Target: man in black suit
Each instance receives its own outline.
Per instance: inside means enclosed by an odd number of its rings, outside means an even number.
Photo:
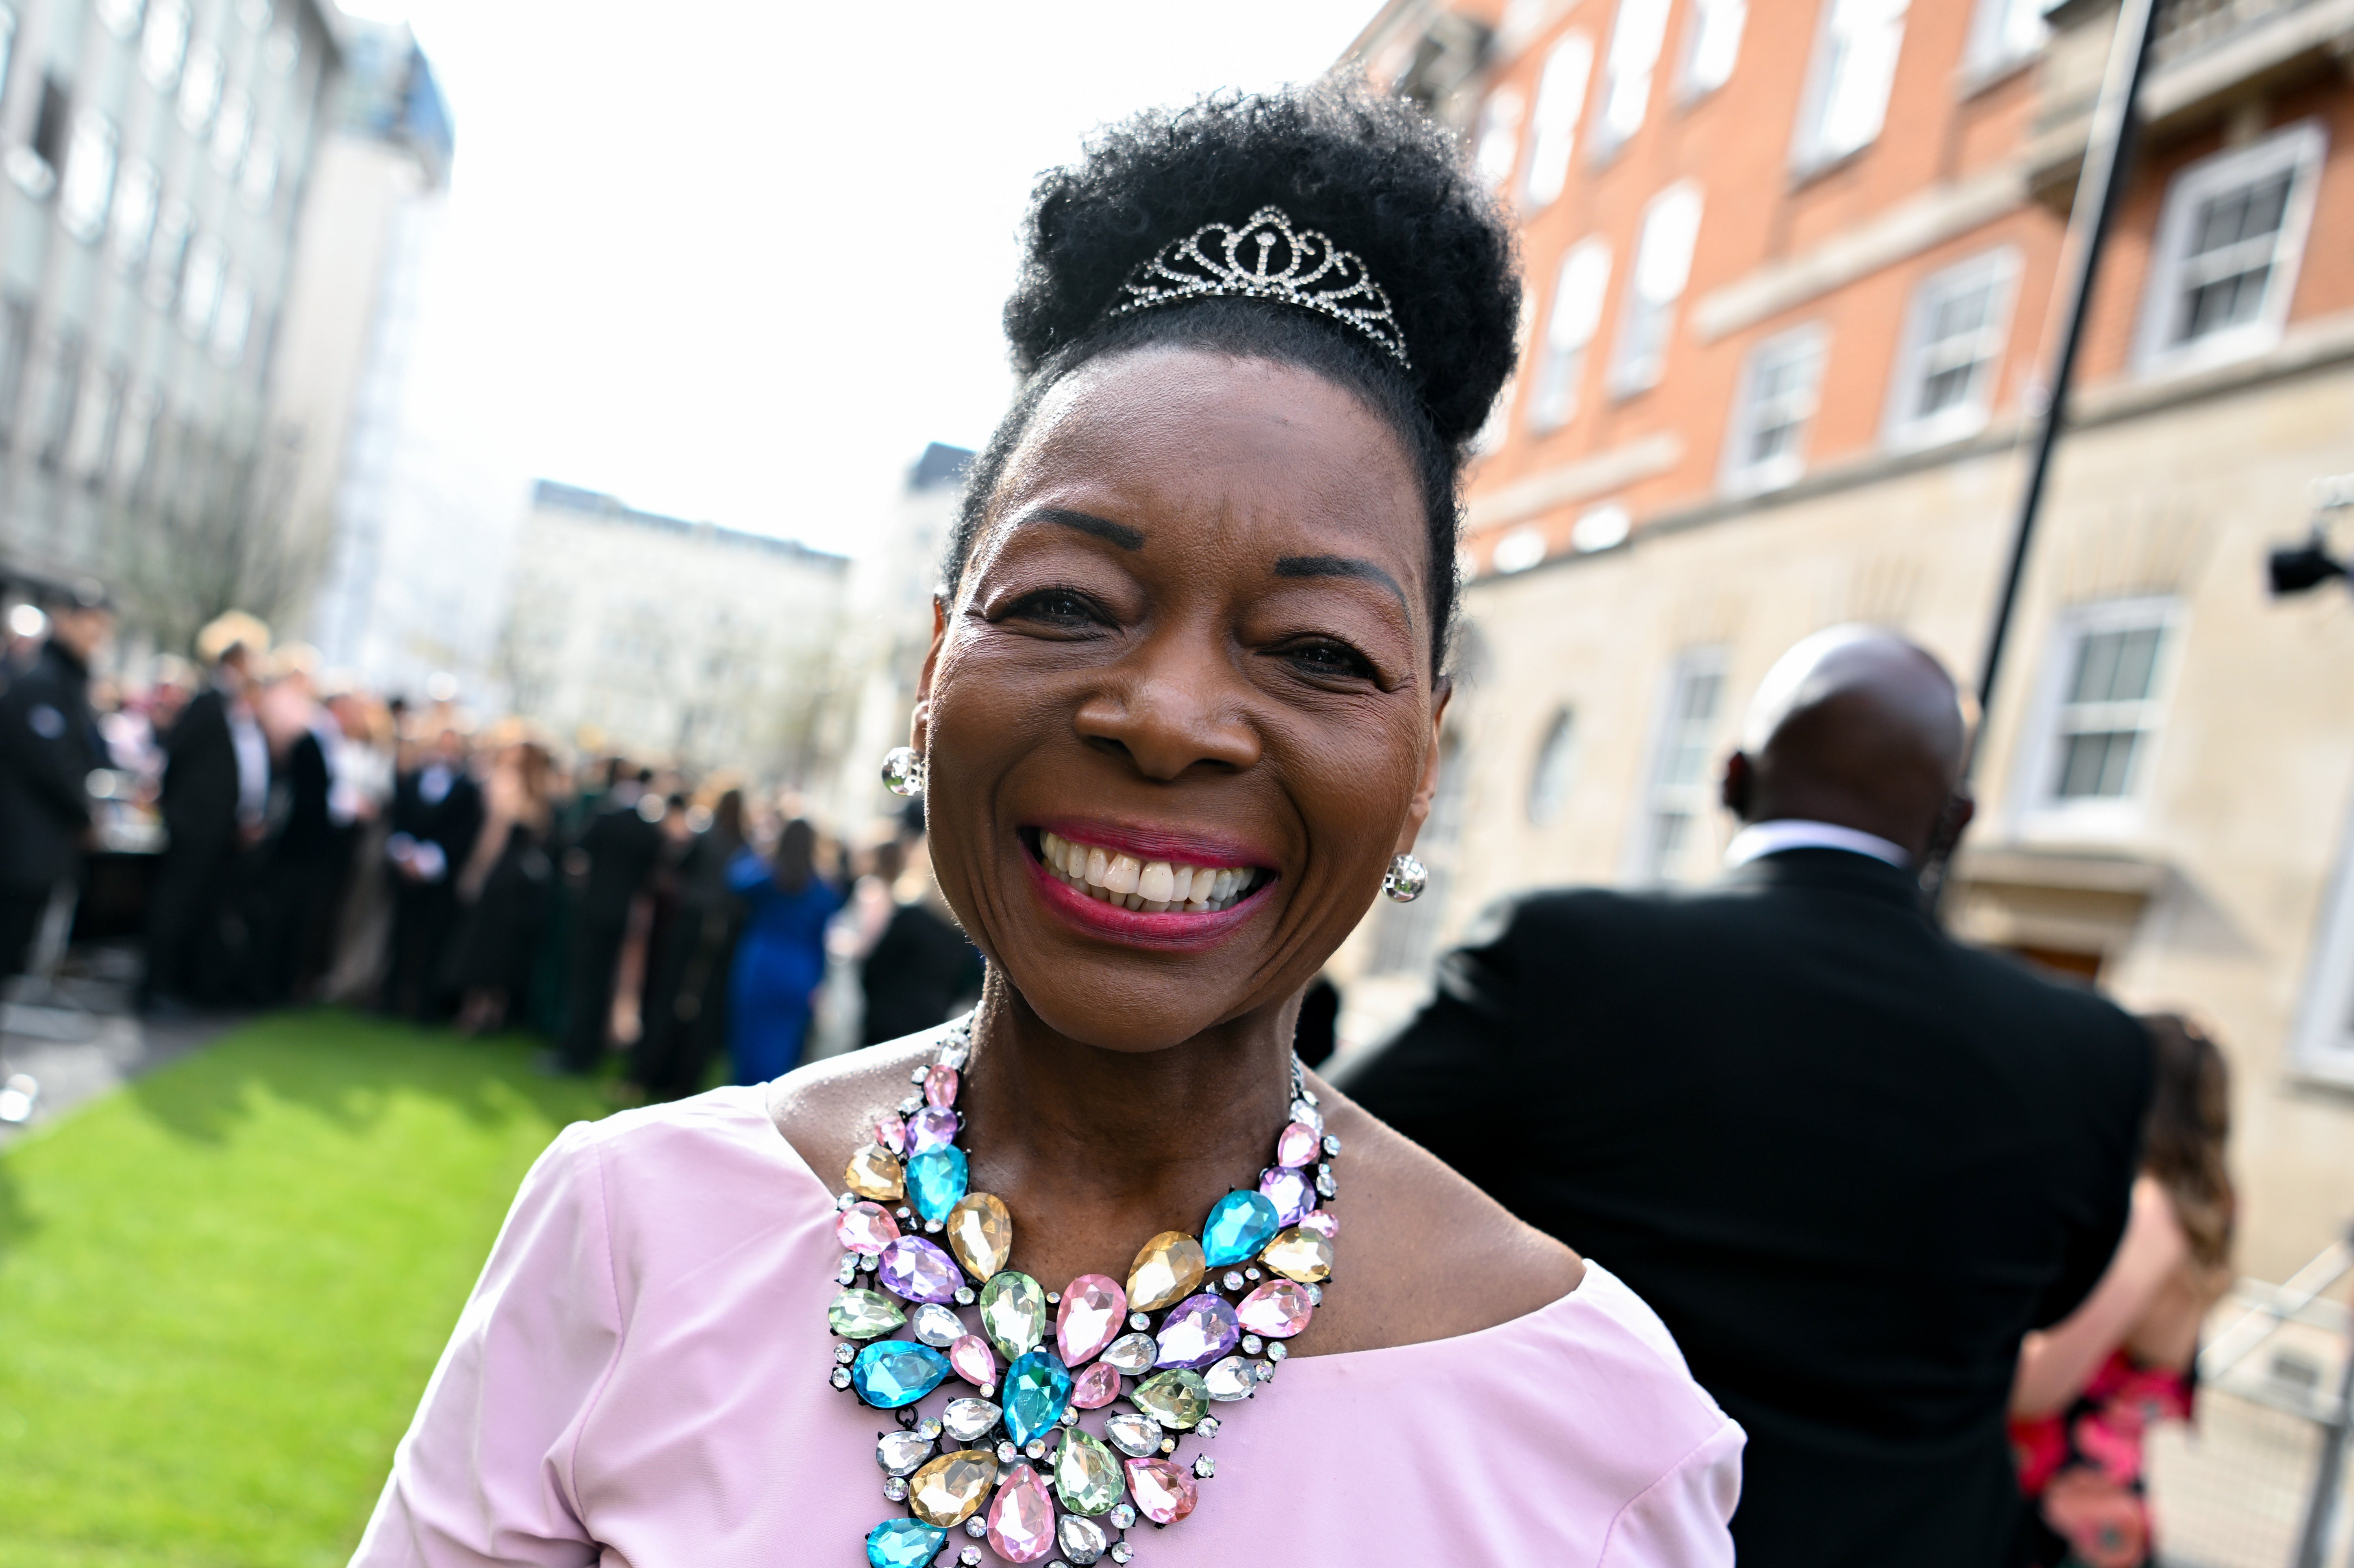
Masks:
[[[252,618],[231,611],[199,632],[196,650],[212,670],[210,683],[190,700],[162,741],[165,758],[158,806],[168,836],[150,899],[148,964],[141,990],[142,1006],[224,1002],[245,994],[241,935],[229,928],[241,863],[262,835],[268,795],[270,753],[250,703],[252,664],[267,651],[269,630]]]
[[[304,994],[323,967],[342,862],[348,859],[349,842],[332,811],[333,778],[321,729],[334,721],[311,702],[308,673],[296,669],[280,678],[291,687],[300,688],[302,705],[310,707],[312,722],[271,757],[270,832],[255,908],[256,991],[260,1001],[277,1003]]]
[[[89,701],[90,662],[112,631],[113,615],[101,588],[93,582],[48,599],[48,636],[30,667],[14,676],[0,694],[0,981],[22,971],[46,911],[58,885],[77,877],[92,823],[87,776],[111,764]]]
[[[451,1002],[439,985],[443,959],[458,912],[456,887],[484,823],[485,810],[481,789],[468,774],[465,738],[453,727],[444,726],[436,734],[420,765],[397,778],[389,815],[387,846],[395,888],[392,966],[386,988],[388,1010],[424,1022],[441,1017]]]
[[[2124,1224],[2152,1067],[2140,1028],[2105,1001],[1950,940],[1925,909],[1915,867],[1949,850],[1969,813],[1958,787],[1966,736],[1954,684],[1931,656],[1890,633],[1842,628],[1800,643],[1770,673],[1723,779],[1723,800],[1744,822],[1722,882],[1690,893],[1541,892],[1510,902],[1444,967],[1439,996],[1401,1036],[1341,1081],[1363,1104],[1463,1171],[1517,1213],[1624,1277],[1672,1330],[1696,1376],[1750,1435],[1734,1536],[1744,1568],[1994,1568],[2005,1563],[2020,1507],[2003,1418],[2021,1335],[2074,1308],[2105,1266]]]
[[[549,1064],[565,1074],[584,1075],[593,1072],[606,1054],[620,960],[636,897],[649,887],[664,851],[663,797],[649,790],[652,770],[639,768],[634,777],[619,779],[566,859],[567,874],[578,890],[569,973],[569,995],[562,1043]]]

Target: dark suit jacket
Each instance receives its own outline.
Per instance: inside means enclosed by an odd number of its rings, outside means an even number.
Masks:
[[[578,906],[584,919],[610,925],[625,921],[633,897],[650,885],[665,846],[660,824],[647,821],[634,805],[604,809],[588,823],[578,842],[589,856],[588,878]]]
[[[163,740],[166,761],[161,784],[159,805],[174,852],[202,854],[222,852],[235,844],[240,783],[236,752],[228,718],[227,698],[217,687],[195,694]]]
[[[1507,906],[1443,967],[1440,995],[1401,1037],[1342,1081],[1348,1092],[1517,1212],[1623,1277],[1667,1321],[1699,1380],[1748,1432],[1743,1499],[1733,1527],[1744,1567],[1999,1568],[2019,1509],[2003,1416],[2020,1336],[2072,1310],[2099,1277],[2122,1231],[2152,1068],[2141,1028],[2110,1003],[1949,939],[1924,915],[1912,875],[1858,853],[1801,849],[1751,863],[1712,888],[1687,894],[1541,893]]]
[[[315,733],[306,729],[272,765],[273,817],[277,819],[272,854],[283,863],[317,863],[330,858],[341,844],[330,810],[332,779],[323,743]]]
[[[422,768],[398,776],[388,815],[388,831],[440,845],[447,863],[442,879],[429,886],[443,892],[452,891],[466,864],[484,823],[485,810],[480,787],[461,769],[455,770],[447,790],[438,801],[427,801],[421,789]]]
[[[81,838],[91,820],[86,780],[90,771],[111,763],[88,702],[88,669],[69,652],[52,642],[45,646],[36,662],[0,691],[0,886],[28,893],[49,887],[74,872]]]

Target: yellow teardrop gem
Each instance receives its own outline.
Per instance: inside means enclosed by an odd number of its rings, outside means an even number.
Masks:
[[[957,1526],[976,1511],[995,1478],[997,1467],[994,1457],[985,1450],[969,1449],[947,1453],[920,1467],[909,1479],[908,1503],[912,1511],[926,1523],[943,1528]]]
[[[1129,1307],[1138,1311],[1158,1310],[1182,1298],[1201,1282],[1206,1271],[1205,1256],[1199,1241],[1190,1235],[1175,1231],[1157,1234],[1137,1254],[1127,1286]]]
[[[1317,1283],[1330,1278],[1334,1253],[1331,1241],[1322,1235],[1294,1227],[1281,1232],[1260,1255],[1261,1261],[1276,1273],[1300,1283]]]
[[[861,1198],[877,1202],[900,1200],[904,1192],[903,1168],[898,1159],[878,1145],[868,1144],[858,1150],[850,1160],[845,1174],[845,1183],[850,1192]]]
[[[945,1224],[950,1247],[970,1274],[976,1279],[986,1280],[1005,1270],[1010,1262],[1013,1234],[1013,1223],[1007,1206],[994,1195],[971,1192],[954,1206]]]

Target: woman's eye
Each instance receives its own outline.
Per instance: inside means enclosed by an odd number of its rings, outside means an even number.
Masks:
[[[1005,612],[1007,617],[1073,627],[1097,622],[1102,617],[1091,601],[1073,589],[1054,588],[1032,593],[1015,601]]]
[[[1375,673],[1371,662],[1354,649],[1343,643],[1326,641],[1316,641],[1295,645],[1284,651],[1284,657],[1307,673],[1319,675],[1337,675],[1371,679]]]

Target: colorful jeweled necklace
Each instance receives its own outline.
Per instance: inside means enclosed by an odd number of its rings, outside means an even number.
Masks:
[[[1084,1274],[1056,1294],[1010,1267],[1014,1226],[1002,1200],[970,1191],[955,1100],[971,1044],[970,1017],[947,1028],[936,1061],[911,1073],[921,1092],[874,1118],[873,1139],[850,1160],[835,1223],[843,1253],[827,1322],[837,1341],[831,1382],[899,1422],[875,1442],[885,1497],[909,1511],[875,1526],[864,1542],[871,1568],[919,1568],[932,1563],[960,1526],[970,1538],[956,1561],[980,1564],[981,1540],[1008,1563],[1129,1563],[1134,1552],[1125,1535],[1141,1520],[1163,1527],[1189,1516],[1216,1464],[1205,1452],[1185,1466],[1177,1456],[1183,1434],[1214,1438],[1220,1425],[1210,1406],[1248,1399],[1273,1378],[1289,1339],[1307,1328],[1333,1266],[1332,1159],[1340,1155],[1294,1058],[1290,1118],[1256,1188],[1232,1192],[1214,1204],[1199,1235],[1162,1232],[1140,1251],[1125,1282]],[[928,1416],[917,1405],[953,1375],[972,1390]],[[1081,1414],[1107,1410],[1096,1433],[1081,1426]],[[977,1308],[978,1332],[960,1310]]]

